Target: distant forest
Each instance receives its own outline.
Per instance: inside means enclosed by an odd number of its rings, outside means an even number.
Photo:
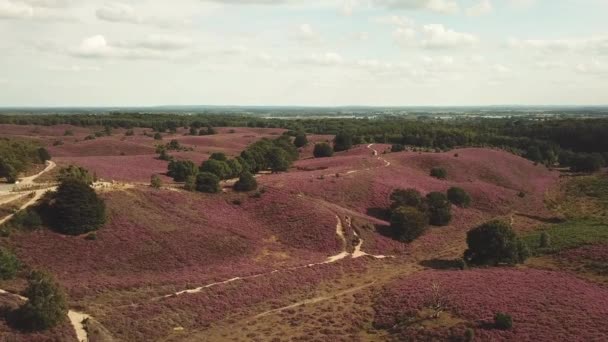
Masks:
[[[596,118],[574,119],[570,118],[516,117],[507,118],[455,117],[447,120],[435,118],[431,116],[379,116],[372,118],[269,119],[248,115],[216,115],[204,114],[194,115],[116,113],[103,115],[83,114],[23,115],[0,115],[0,123],[24,125],[47,125],[68,124],[85,127],[94,126],[102,126],[114,128],[129,128],[139,127],[148,128],[158,132],[173,131],[180,127],[251,127],[286,128],[292,136],[297,132],[304,132],[310,134],[348,134],[353,144],[368,143],[384,143],[446,150],[457,147],[478,146],[486,146],[502,148],[537,162],[552,165],[558,164],[583,169],[596,169],[607,164],[608,158],[608,118]]]

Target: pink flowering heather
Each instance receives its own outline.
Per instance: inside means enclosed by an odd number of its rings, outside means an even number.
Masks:
[[[390,329],[399,336],[408,336],[412,331],[406,326],[398,324],[405,318],[414,316],[428,305],[432,284],[439,284],[441,291],[441,296],[448,304],[448,312],[466,322],[462,325],[474,327],[476,338],[483,341],[509,340],[514,341],[556,341],[560,340],[579,341],[602,341],[608,339],[608,327],[605,323],[605,318],[608,313],[608,288],[588,283],[571,275],[554,272],[535,270],[501,269],[480,269],[468,271],[426,271],[394,282],[385,286],[385,292],[377,298],[375,325]],[[513,317],[513,329],[505,331],[491,328],[495,312],[505,312]],[[447,334],[454,333],[446,329],[440,333]]]

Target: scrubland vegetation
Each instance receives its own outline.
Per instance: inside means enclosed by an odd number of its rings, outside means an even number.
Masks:
[[[410,118],[265,120],[247,116],[96,115],[0,117],[0,147],[4,176],[8,181],[39,172],[51,155],[57,167],[30,181],[37,186],[29,191],[1,192],[0,256],[0,340],[75,340],[66,313],[74,308],[91,315],[104,332],[118,340],[138,341],[216,338],[220,340],[462,340],[605,340],[608,290],[608,178],[605,173],[605,120],[466,119],[449,121]]]

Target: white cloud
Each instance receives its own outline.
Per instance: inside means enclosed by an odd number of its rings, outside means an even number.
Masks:
[[[389,16],[386,16],[374,18],[373,21],[382,24],[392,25],[402,27],[412,27],[416,24],[415,23],[412,19],[402,16],[393,15]]]
[[[307,64],[321,66],[334,66],[342,64],[344,62],[344,58],[340,54],[333,52],[326,52],[328,53],[317,54],[313,54],[305,58],[303,58],[299,61],[303,64]]]
[[[372,0],[372,4],[390,9],[411,10],[417,10],[422,9],[429,10],[434,12],[450,14],[458,12],[460,8],[457,2],[453,0]]]
[[[576,65],[575,70],[580,73],[585,74],[591,75],[600,76],[608,75],[608,64],[595,59],[591,61],[586,63],[580,63]]]
[[[506,74],[511,72],[511,69],[508,67],[501,64],[495,64],[492,68],[494,71],[500,74]]]
[[[113,22],[141,23],[143,19],[138,15],[133,7],[129,5],[120,3],[111,3],[104,6],[96,10],[96,15],[98,19]]]
[[[442,24],[431,24],[423,26],[422,31],[424,37],[421,44],[425,48],[435,49],[452,48],[464,47],[473,45],[478,42],[478,38],[473,34],[457,32],[450,29],[446,29]]]
[[[306,24],[301,24],[298,28],[296,34],[296,39],[297,39],[303,42],[314,43],[319,43],[321,40],[321,35],[313,29],[311,25],[304,23]]]
[[[16,3],[10,1],[4,0],[0,0],[0,19],[25,19],[33,17],[34,11],[32,7],[24,4]]]
[[[490,0],[481,0],[481,1],[473,5],[466,10],[466,14],[469,16],[479,16],[491,13],[493,10],[493,6]]]
[[[393,32],[393,38],[398,44],[403,45],[408,45],[412,44],[415,40],[416,36],[416,32],[413,28],[409,28],[397,27]]]
[[[192,41],[188,38],[178,36],[158,35],[150,35],[141,40],[127,41],[108,42],[104,35],[96,35],[84,39],[79,45],[68,50],[70,54],[76,57],[91,58],[127,58],[134,59],[157,58],[165,58],[175,56],[176,53],[191,47]]]
[[[523,40],[512,38],[508,40],[508,46],[513,48],[534,49],[544,52],[577,51],[582,51],[593,52],[601,54],[608,54],[608,35],[597,35],[592,37],[582,38],[546,39],[533,39]]]

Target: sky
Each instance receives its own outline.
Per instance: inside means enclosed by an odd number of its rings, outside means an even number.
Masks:
[[[357,105],[386,106],[524,105],[608,105],[608,0],[172,0],[128,0],[112,1],[80,0],[0,0],[0,106],[144,106],[167,105],[282,105],[325,106]]]

